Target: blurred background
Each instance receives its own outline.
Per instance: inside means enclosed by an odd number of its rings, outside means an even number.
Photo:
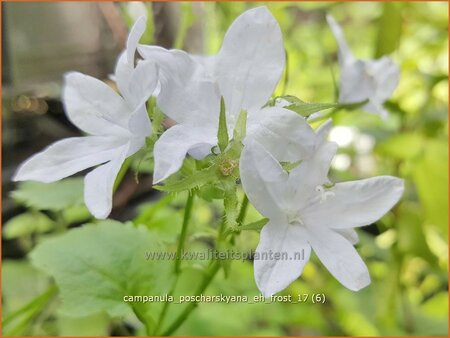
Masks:
[[[386,121],[361,111],[342,111],[335,115],[331,139],[340,145],[339,153],[333,162],[331,176],[334,181],[350,180],[379,175],[395,175],[406,179],[406,190],[403,200],[389,213],[375,224],[361,229],[358,250],[368,264],[373,283],[357,294],[343,288],[314,257],[299,280],[281,294],[325,294],[326,303],[221,304],[217,303],[201,304],[177,333],[183,335],[448,335],[448,4],[444,2],[385,3],[279,2],[266,4],[280,24],[287,53],[287,68],[276,94],[291,94],[310,102],[335,102],[336,90],[334,83],[339,79],[335,41],[325,20],[325,14],[332,14],[342,26],[347,40],[355,55],[360,58],[377,58],[388,53],[401,67],[400,85],[386,105],[391,114]],[[3,335],[131,335],[141,333],[134,320],[111,319],[102,314],[84,318],[67,318],[58,313],[59,299],[55,298],[31,307],[52,281],[44,274],[34,269],[27,261],[27,253],[41,240],[89,221],[90,217],[82,203],[82,178],[76,177],[51,186],[34,183],[12,184],[11,178],[18,165],[25,159],[55,140],[81,134],[65,117],[60,98],[63,73],[75,70],[97,77],[114,86],[109,79],[117,56],[124,47],[129,27],[139,15],[148,15],[148,29],[141,42],[182,49],[199,54],[215,54],[220,47],[224,33],[234,19],[245,10],[264,3],[136,3],[79,2],[55,3],[22,3],[2,2],[2,172],[2,236],[2,274],[3,318],[10,316]],[[112,218],[146,225],[168,241],[176,241],[182,216],[182,197],[164,196],[151,189],[151,163],[140,165],[139,185],[130,171],[115,195]],[[207,291],[211,294],[257,295],[251,261],[234,261],[227,279],[220,275]],[[191,233],[206,232],[219,213],[220,206],[199,200],[194,211],[195,225]],[[238,249],[244,251],[256,248],[258,238],[257,232],[244,232],[235,243]],[[261,218],[255,210],[248,210],[248,222]],[[200,236],[191,240],[191,248],[203,245]],[[13,314],[27,308],[25,319]]]

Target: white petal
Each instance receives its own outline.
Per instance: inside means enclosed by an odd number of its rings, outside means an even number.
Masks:
[[[130,65],[134,67],[135,54],[137,49],[138,43],[140,39],[144,33],[146,28],[146,17],[141,15],[134,24],[130,31],[127,41],[126,47],[127,53],[127,60]]]
[[[120,92],[122,96],[126,99],[130,96],[129,89],[129,85],[134,66],[129,64],[127,60],[127,52],[125,49],[119,56],[116,63],[115,72],[114,76],[110,77],[115,81]]]
[[[104,83],[92,77],[75,72],[70,72],[65,75],[65,84],[63,90],[63,100],[68,118],[77,126],[84,131],[93,135],[112,135],[125,136],[129,135],[127,128],[128,120],[131,112],[122,98],[114,90]]]
[[[216,131],[212,129],[187,127],[183,125],[175,125],[164,132],[155,144],[154,151],[154,157],[155,161],[153,179],[154,184],[158,183],[179,170],[188,151],[203,145],[211,149],[217,142]]]
[[[366,99],[371,100],[362,109],[368,112],[378,114],[383,117],[387,117],[387,111],[384,109],[382,104],[391,96],[398,84],[399,78],[399,69],[397,65],[393,63],[390,58],[384,57],[377,60],[366,60],[364,61],[358,60],[351,64],[343,66],[341,69],[340,92],[339,101],[348,103],[362,101]]]
[[[129,84],[128,85],[128,100],[132,105],[133,109],[141,105],[145,104],[156,88],[158,81],[158,73],[156,64],[152,61],[140,61],[132,72]]]
[[[185,52],[178,50],[167,50],[163,48],[154,46],[139,46],[139,51],[146,60],[153,60],[159,67],[159,74],[161,90],[157,98],[158,105],[165,114],[177,122],[182,124],[196,126],[199,122],[204,126],[213,127],[217,128],[220,105],[220,96],[217,85],[203,65],[195,61]]]
[[[200,160],[204,158],[211,153],[211,145],[206,143],[202,144],[199,144],[199,145],[192,148],[188,151],[188,154],[194,158],[198,160]]]
[[[374,74],[375,79],[377,86],[377,90],[375,94],[377,100],[382,103],[391,97],[391,96],[398,85],[400,76],[400,70],[397,64],[395,64],[391,58],[385,56],[381,58],[376,60],[366,61],[366,69],[369,74]]]
[[[234,21],[226,33],[220,52],[217,56],[216,73],[221,93],[225,100],[227,111],[233,115],[238,114],[242,109],[249,110],[259,109],[265,104],[272,94],[282,74],[285,62],[285,55],[280,27],[275,19],[266,7],[258,7],[245,12]]]
[[[339,234],[332,230],[319,228],[312,224],[308,229],[308,241],[314,251],[320,260],[333,276],[343,285],[347,288],[353,291],[357,291],[365,287],[370,284],[370,276],[367,267],[355,249],[350,242]]]
[[[369,113],[376,114],[380,116],[381,118],[386,119],[388,116],[388,112],[383,106],[382,102],[378,101],[375,97],[371,98],[370,98],[368,103],[361,108],[363,110]]]
[[[310,200],[317,194],[316,187],[329,182],[328,178],[328,174],[332,158],[333,158],[337,150],[337,146],[336,143],[327,141],[319,145],[311,158],[304,160],[295,168],[290,172],[289,179],[289,186],[292,191],[292,198],[291,203],[298,208],[302,208],[311,202]]]
[[[128,14],[133,20],[137,21],[143,16],[145,17],[148,13],[146,6],[147,5],[142,2],[135,1],[131,1],[126,4],[126,9]]]
[[[390,176],[381,176],[367,179],[342,183],[338,183],[329,190],[334,194],[321,203],[313,205],[303,211],[305,221],[318,227],[343,228],[350,228],[368,225],[376,221],[391,209],[399,200],[403,193],[404,187],[403,180]]]
[[[86,137],[80,137],[68,138],[57,142],[51,145],[42,151],[36,154],[24,162],[19,168],[13,179],[15,181],[33,180],[47,183],[56,181],[74,174],[85,169],[108,161],[114,157],[116,147],[123,143],[123,140],[110,137],[94,136],[88,136]]]
[[[192,59],[197,62],[201,64],[205,68],[212,78],[216,76],[215,75],[216,71],[215,70],[217,62],[217,56],[215,55],[195,55],[191,54]]]
[[[341,28],[339,25],[331,15],[327,15],[326,18],[329,25],[338,44],[339,50],[338,57],[339,55],[339,60],[341,67],[346,64],[354,61],[354,58],[349,47],[348,46]]]
[[[311,156],[315,142],[315,133],[303,117],[289,110],[278,107],[270,107],[255,111],[249,115],[247,123],[247,135],[261,144],[279,161],[294,162]]]
[[[347,228],[349,229],[334,229],[336,232],[340,234],[346,239],[353,245],[357,244],[359,241],[359,237],[356,231],[352,228]]]
[[[126,49],[120,56],[117,63],[115,74],[118,86],[120,91],[131,107],[132,111],[144,103],[151,95],[154,91],[157,85],[157,73],[156,66],[151,62],[139,62],[135,68],[135,57],[138,43],[146,28],[146,16],[140,16],[131,29],[128,37]]]
[[[316,133],[316,147],[318,147],[325,143],[330,131],[331,131],[332,125],[332,119],[327,119],[324,123],[317,128]]]
[[[241,155],[240,162],[240,172],[243,188],[251,202],[260,213],[265,216],[272,219],[281,219],[284,214],[283,210],[289,198],[285,193],[288,175],[274,158],[259,143],[249,141],[246,144]]]
[[[140,61],[135,68],[130,68],[126,61],[126,52],[123,52],[119,58],[116,67],[115,76],[120,92],[127,102],[131,110],[145,103],[155,90],[158,83],[158,73],[156,64],[152,61]]]
[[[118,173],[125,159],[128,152],[128,143],[117,148],[116,149],[115,157],[109,162],[98,167],[86,175],[84,182],[84,197],[85,203],[92,215],[99,219],[105,219],[110,214],[112,207],[112,203],[113,187]]]
[[[363,101],[371,97],[374,97],[376,92],[376,87],[375,78],[370,76],[366,71],[366,66],[364,61],[358,60],[355,62],[341,66],[340,72],[341,70],[339,93],[339,102],[346,103],[353,103]]]
[[[255,252],[254,271],[256,283],[259,289],[265,297],[269,297],[287,287],[300,276],[306,263],[308,262],[310,256],[311,248],[307,241],[307,234],[304,227],[271,221],[262,229],[260,236],[260,241]]]
[[[132,135],[135,136],[148,137],[151,133],[151,124],[146,107],[146,103],[143,103],[133,112],[130,118],[129,122],[128,127]]]

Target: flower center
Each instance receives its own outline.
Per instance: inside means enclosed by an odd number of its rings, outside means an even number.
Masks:
[[[287,220],[288,218],[288,223],[292,225],[304,225],[303,221],[300,214],[298,210],[286,210]]]
[[[329,190],[326,190],[324,186],[320,185],[318,185],[317,187],[316,185],[315,191],[319,193],[320,197],[320,203],[322,203],[328,199],[329,198],[335,196],[335,193]]]

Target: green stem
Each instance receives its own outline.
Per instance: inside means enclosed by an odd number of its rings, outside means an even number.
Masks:
[[[185,208],[184,215],[180,237],[178,244],[175,265],[175,271],[177,275],[179,274],[180,270],[181,258],[181,254],[184,248],[187,235],[187,230],[191,213],[193,202],[194,197],[194,193],[193,192],[189,192]]]
[[[51,286],[48,290],[28,303],[24,306],[6,317],[4,319],[2,323],[3,328],[3,332],[6,336],[19,335],[30,323],[33,317],[37,315],[42,309],[54,296],[57,292],[56,286]],[[18,321],[18,324],[13,328],[6,328],[17,319]],[[22,316],[24,316],[20,322],[18,319]]]
[[[176,276],[172,287],[168,295],[171,296],[174,294],[177,283],[180,270],[181,259],[180,259],[182,251],[184,247],[187,235],[187,230],[193,204],[194,196],[193,192],[188,192],[188,197],[185,208],[184,215],[180,237],[177,248],[177,253],[175,263],[175,268]],[[156,327],[154,333],[158,332],[163,323],[170,304],[167,300],[164,304]]]
[[[162,334],[162,336],[169,336],[181,326],[191,313],[197,305],[197,302],[190,302],[184,310],[172,324]],[[195,294],[196,296],[202,294],[211,282],[219,270],[221,266],[221,262],[218,260],[216,260],[211,262],[208,273],[206,275],[202,283],[196,291]],[[249,201],[248,202],[248,197],[244,195],[239,213],[236,219],[237,224],[241,224],[245,217]],[[217,243],[222,240],[225,233],[226,214],[221,222],[220,221]],[[163,309],[162,314],[166,315],[165,314],[167,310],[166,305]],[[158,330],[161,325],[161,320],[163,317],[162,315],[158,324]]]
[[[145,315],[139,310],[137,306],[133,305],[132,308],[133,311],[136,316],[144,325],[146,331],[146,335],[149,336],[151,335],[151,325]]]
[[[240,210],[238,216],[236,220],[238,226],[242,225],[243,222],[245,218],[249,202],[248,198],[246,194],[245,193],[242,201]]]
[[[289,66],[289,55],[287,50],[285,48],[285,70],[283,75],[283,79],[282,86],[281,95],[283,96],[285,95],[289,80],[289,75],[290,71]]]
[[[122,181],[131,164],[132,160],[132,157],[128,157],[124,162],[118,174],[114,183],[113,190],[113,192],[115,192]]]
[[[174,322],[162,333],[162,336],[169,336],[179,328],[189,316],[193,309],[197,306],[197,302],[190,302],[187,306]],[[196,291],[195,295],[197,296],[202,294],[206,289],[220,268],[220,262],[217,260],[210,265],[209,271],[202,283]]]

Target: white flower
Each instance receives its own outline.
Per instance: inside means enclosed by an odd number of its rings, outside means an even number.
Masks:
[[[178,123],[166,131],[156,143],[154,150],[155,163],[154,174],[154,183],[160,182],[179,169],[187,153],[198,159],[205,158],[217,143],[217,135],[221,95],[225,102],[227,123],[230,134],[242,109],[248,112],[247,135],[261,143],[281,161],[295,161],[309,154],[313,144],[313,131],[302,117],[291,111],[280,107],[263,107],[271,96],[282,74],[285,62],[285,56],[281,31],[278,24],[266,7],[258,7],[245,12],[234,21],[225,35],[222,47],[217,55],[209,57],[192,56],[180,50],[169,50],[153,46],[139,46],[139,52],[146,59],[155,61],[160,68],[160,82],[161,90],[156,101],[163,112]]]
[[[388,113],[383,107],[383,103],[391,96],[398,84],[400,74],[399,67],[393,62],[391,58],[385,56],[379,59],[373,60],[360,60],[355,58],[352,54],[346,42],[341,28],[334,19],[334,18],[328,15],[327,20],[331,28],[339,47],[338,57],[341,71],[339,101],[343,103],[348,103],[357,102],[369,99],[369,102],[363,107],[367,112],[379,114],[381,117],[386,118]]]
[[[353,246],[359,240],[353,228],[370,224],[385,214],[401,197],[403,190],[403,180],[394,177],[384,176],[350,182],[338,183],[330,187],[327,176],[331,160],[337,150],[334,143],[325,141],[323,137],[328,125],[317,138],[315,155],[303,161],[289,173],[283,170],[276,159],[259,144],[255,142],[249,142],[244,148],[240,161],[240,170],[243,187],[253,205],[263,215],[270,219],[260,233],[260,242],[255,253],[254,270],[257,286],[266,298],[282,290],[300,276],[306,263],[310,258],[311,247],[321,261],[338,281],[351,290],[356,291],[370,284],[370,277],[366,266]],[[285,259],[268,259],[270,252],[279,254],[279,258],[288,255]]]
[[[138,41],[145,28],[145,18],[141,17],[131,30],[127,43],[127,47],[118,60],[115,76],[122,97],[105,83],[92,77],[75,72],[66,74],[62,97],[68,119],[89,136],[68,138],[54,143],[22,164],[15,175],[14,181],[30,180],[44,182],[53,182],[74,174],[89,167],[100,165],[85,176],[84,185],[84,199],[89,210],[96,218],[106,218],[111,211],[114,181],[125,159],[139,150],[145,143],[145,138],[151,134],[151,124],[144,104],[157,85],[157,72],[156,65],[149,61],[140,62],[135,68],[134,59]]]

